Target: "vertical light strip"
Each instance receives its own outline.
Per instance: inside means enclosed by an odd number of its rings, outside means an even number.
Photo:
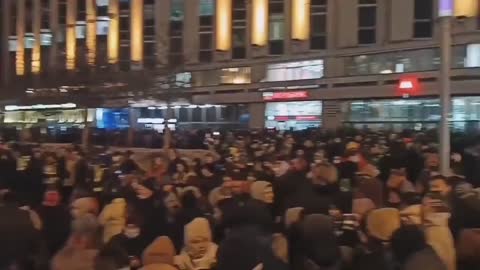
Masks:
[[[76,66],[76,32],[77,4],[77,0],[67,0],[66,14],[67,16],[66,21],[67,27],[66,32],[67,30],[66,37],[66,70],[74,70]]]
[[[58,0],[50,0],[49,5],[49,24],[52,35],[52,43],[49,50],[49,67],[52,72],[54,72],[57,67],[58,55],[58,47],[59,23],[59,13]]]
[[[119,0],[110,0],[109,3],[108,11],[110,19],[109,29],[108,36],[108,60],[109,64],[117,64],[119,57]]]
[[[232,41],[232,36],[231,38],[232,30],[232,0],[217,0],[216,5],[216,49],[222,51],[227,51],[231,49]]]
[[[34,38],[34,43],[32,51],[31,68],[33,74],[38,74],[41,70],[41,38],[40,34],[41,20],[41,0],[33,0],[32,26]]]
[[[16,61],[16,74],[20,76],[25,74],[25,0],[16,0],[17,7],[17,11],[16,32],[17,40]]]
[[[143,21],[143,10],[144,6],[143,4],[143,0],[131,0],[131,12],[130,17],[131,23],[131,27],[130,31],[131,35],[131,60],[136,64],[142,64],[143,58],[143,26],[144,28]]]
[[[292,39],[297,40],[308,40],[310,31],[310,0],[292,0]]]
[[[96,48],[97,26],[96,2],[95,0],[87,0],[86,5],[86,9],[87,31],[86,41],[87,49],[87,61],[88,65],[93,66],[96,64]]]
[[[267,45],[268,35],[268,0],[254,0],[253,3],[252,30],[252,45],[263,46]]]

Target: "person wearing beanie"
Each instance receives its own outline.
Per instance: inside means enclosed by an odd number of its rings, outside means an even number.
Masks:
[[[175,257],[175,265],[181,270],[199,270],[203,269],[205,270],[212,269],[216,264],[216,258],[218,246],[212,242],[212,234],[208,220],[204,218],[197,218],[185,226],[185,232],[184,239],[185,243],[184,247],[179,255]]]
[[[398,210],[393,208],[382,208],[370,211],[365,218],[365,235],[362,235],[361,239],[363,243],[359,246],[355,252],[352,265],[353,265],[359,269],[366,269],[377,270],[390,269],[393,262],[391,260],[389,256],[390,252],[388,244],[393,234],[401,226],[400,218],[400,214]]]
[[[100,214],[98,218],[99,223],[103,226],[103,243],[107,243],[112,237],[122,232],[125,226],[126,220],[127,205],[124,198],[114,198],[110,204],[106,205]]]
[[[79,270],[90,270],[94,268],[95,259],[98,252],[98,244],[100,239],[98,239],[99,227],[96,217],[90,214],[86,214],[79,217],[72,222],[70,237],[65,245],[53,258],[51,262],[51,270],[70,270],[74,269]]]
[[[156,239],[148,246],[145,249],[142,255],[143,268],[140,269],[159,269],[168,268],[167,266],[174,266],[174,258],[176,254],[175,248],[171,240],[166,236],[161,236]]]
[[[393,233],[400,227],[401,223],[400,213],[397,209],[391,208],[382,208],[371,211],[366,217],[366,226],[367,234],[372,237],[381,241],[388,242],[391,238]]]
[[[36,210],[43,223],[43,226],[41,231],[46,242],[49,253],[51,255],[55,254],[64,244],[67,239],[69,234],[70,214],[65,205],[63,205],[60,193],[56,190],[49,190],[45,192],[43,203]]]

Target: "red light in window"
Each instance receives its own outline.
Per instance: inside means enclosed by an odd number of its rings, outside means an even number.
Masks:
[[[418,94],[421,91],[420,86],[419,79],[415,76],[411,76],[407,77],[401,77],[397,86],[397,90],[399,95],[405,97],[409,97],[409,96]]]
[[[317,116],[296,116],[296,120],[299,121],[318,121],[319,119],[319,117]]]

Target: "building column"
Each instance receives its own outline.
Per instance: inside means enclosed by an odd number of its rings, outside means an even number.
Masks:
[[[265,126],[265,108],[266,104],[264,103],[250,103],[249,105],[248,103],[248,108],[250,117],[249,124],[249,128],[254,129],[263,129]]]
[[[200,51],[199,42],[199,28],[200,0],[189,0],[184,2],[184,8],[185,10],[183,24],[183,47],[185,64],[195,64],[199,63],[199,49]]]
[[[87,52],[87,62],[90,67],[96,67],[96,61],[97,39],[97,14],[96,10],[97,8],[95,0],[87,0],[86,5],[87,34],[86,38]]]
[[[342,103],[341,101],[331,100],[325,100],[327,101],[323,101],[322,108],[322,126],[324,129],[331,130],[335,130],[339,128],[343,125],[344,115],[342,109]]]
[[[130,44],[131,70],[139,70],[143,69],[144,40],[143,31],[144,33],[144,4],[143,0],[132,0],[130,7]]]
[[[1,48],[2,49],[1,54],[1,63],[2,67],[1,70],[2,76],[1,80],[4,85],[8,83],[10,74],[9,66],[9,45],[8,47],[9,41],[10,28],[11,10],[11,0],[2,0],[1,3],[2,30],[2,34],[1,41],[3,45]]]
[[[157,59],[157,67],[161,68],[168,65],[169,39],[169,32],[171,4],[171,0],[155,0],[155,32]]]
[[[32,51],[31,64],[31,69],[33,74],[39,74],[41,70],[41,36],[40,32],[41,24],[41,17],[42,13],[41,0],[33,0],[32,19],[32,26],[34,38],[34,43]]]
[[[16,0],[17,4],[16,25],[17,46],[16,53],[16,75],[20,76],[25,75],[25,18],[25,0]]]
[[[49,68],[51,73],[54,74],[57,67],[58,46],[59,24],[59,19],[58,0],[50,0],[49,5],[49,24],[52,36],[52,43],[49,49]]]
[[[66,69],[70,71],[74,70],[76,67],[76,32],[77,10],[77,0],[68,0],[66,10],[67,10],[66,15],[66,28],[67,33],[66,34]]]
[[[108,62],[114,70],[118,70],[119,57],[120,31],[120,19],[119,0],[110,0],[109,3],[108,10],[110,21],[108,32],[107,42],[108,52]]]
[[[215,61],[229,61],[232,57],[232,31],[233,33],[232,24],[233,26],[232,17],[232,0],[217,0],[216,3],[215,22],[214,33],[215,33],[214,37],[216,52],[215,50],[214,57]]]

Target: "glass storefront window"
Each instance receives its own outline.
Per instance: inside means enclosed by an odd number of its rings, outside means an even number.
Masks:
[[[220,81],[221,84],[243,84],[250,83],[251,81],[251,68],[249,67],[241,67],[237,68],[225,68],[221,70]]]
[[[386,53],[354,56],[345,58],[345,62],[346,66],[345,75],[352,76],[360,75],[381,74],[427,71],[438,70],[440,66],[440,52],[438,48],[431,48],[418,50],[398,51]],[[472,44],[465,46],[454,46],[452,49],[452,68],[480,67],[480,44]]]
[[[266,103],[265,116],[265,126],[268,128],[275,128],[281,130],[291,130],[289,129],[299,130],[316,127],[319,127],[321,123],[322,107],[322,101],[295,101],[293,102],[272,102]]]
[[[381,100],[359,101],[349,102],[347,116],[345,120],[350,123],[399,123],[407,124],[418,123],[438,123],[441,116],[441,110],[438,99],[399,99],[395,100]],[[473,97],[455,97],[452,101],[452,126],[456,129],[463,129],[467,127],[468,122],[480,122],[480,97],[475,96]]]
[[[292,62],[276,64],[271,64],[267,66],[267,73],[266,77],[264,81],[285,81],[292,80],[315,79],[322,78],[324,74],[324,64],[323,60],[319,59],[320,60],[315,60]]]

